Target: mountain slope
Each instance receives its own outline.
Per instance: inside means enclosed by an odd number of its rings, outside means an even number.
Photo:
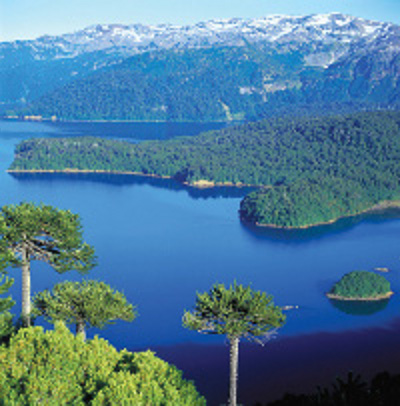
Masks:
[[[260,117],[274,110],[312,109],[322,103],[340,110],[346,102],[355,108],[394,108],[399,104],[400,50],[400,27],[392,24],[375,22],[334,13],[302,17],[274,16],[251,20],[236,19],[204,22],[191,26],[100,25],[58,37],[43,37],[36,40],[0,44],[0,102],[33,102],[27,113],[58,116],[62,118],[167,119],[201,120]],[[154,65],[158,65],[158,73],[154,74]],[[184,105],[190,111],[182,112]]]

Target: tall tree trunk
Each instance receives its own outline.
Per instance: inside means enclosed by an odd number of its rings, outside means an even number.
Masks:
[[[237,406],[237,392],[238,370],[238,365],[239,343],[239,337],[233,337],[229,338],[230,344],[230,381],[229,402],[229,406]]]
[[[81,334],[82,337],[85,342],[86,338],[85,323],[82,321],[78,321],[76,324],[76,335]]]
[[[30,265],[29,254],[26,248],[23,248],[22,253],[22,267],[21,265],[22,273],[22,322],[24,327],[29,327],[31,324],[31,319],[30,315],[31,311],[31,284]]]

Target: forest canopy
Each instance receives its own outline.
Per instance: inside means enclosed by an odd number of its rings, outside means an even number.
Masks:
[[[57,171],[79,170],[87,171],[124,172],[173,178],[181,182],[195,185],[202,181],[209,185],[251,185],[261,187],[242,201],[240,211],[242,219],[252,223],[285,227],[301,227],[335,221],[338,217],[355,215],[380,203],[400,199],[400,112],[367,112],[341,116],[286,119],[282,118],[266,120],[235,126],[190,137],[182,137],[164,141],[148,141],[138,144],[91,137],[31,139],[17,145],[15,159],[9,170],[14,171],[28,171],[32,170]]]
[[[336,299],[354,299],[352,300],[361,299],[359,300],[388,298],[392,293],[390,283],[381,275],[372,272],[364,271],[354,271],[345,275],[336,283],[334,285],[328,295],[328,297]]]
[[[79,336],[73,336],[60,321],[54,331],[45,331],[40,327],[22,329],[11,338],[9,345],[0,347],[0,398],[4,405],[40,404],[109,405],[113,404],[160,405],[172,404],[179,405],[205,405],[205,399],[198,394],[193,383],[182,378],[182,372],[157,357],[150,351],[133,353],[123,350],[119,352],[106,341],[98,338],[86,342]]]

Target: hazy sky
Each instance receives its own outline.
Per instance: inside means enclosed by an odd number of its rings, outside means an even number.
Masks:
[[[316,13],[339,12],[376,20],[400,23],[400,0],[0,0],[0,41],[8,40],[33,38],[46,34],[54,35],[77,30],[93,24],[102,23],[135,23],[156,24],[160,23],[189,24],[212,19],[238,17],[251,18],[264,16],[270,14],[280,14],[303,15]]]

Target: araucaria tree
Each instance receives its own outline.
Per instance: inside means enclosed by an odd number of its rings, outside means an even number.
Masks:
[[[62,210],[43,204],[38,205],[26,202],[18,205],[2,206],[0,213],[1,220],[5,226],[1,228],[2,239],[7,249],[13,251],[15,263],[22,269],[22,317],[24,326],[30,326],[31,300],[31,260],[37,260],[46,262],[58,272],[62,273],[74,269],[82,273],[86,272],[95,265],[94,249],[82,240],[82,229],[79,216],[67,210]]]
[[[76,328],[76,333],[82,334],[83,338],[86,339],[86,327],[92,327],[103,328],[106,324],[110,324],[115,320],[133,321],[136,316],[136,312],[132,305],[128,303],[126,298],[123,293],[115,290],[105,283],[93,280],[85,280],[81,282],[73,282],[67,281],[56,284],[51,292],[46,290],[37,294],[33,299],[34,309],[34,314],[39,315],[44,315],[46,319],[53,323],[60,320],[68,324],[75,324]]]
[[[262,343],[278,328],[284,324],[285,318],[280,307],[274,305],[272,296],[260,291],[254,291],[249,287],[239,286],[236,282],[227,289],[223,284],[215,284],[209,292],[198,293],[195,306],[192,312],[186,311],[183,317],[183,325],[187,328],[203,333],[227,335],[230,345],[230,377],[229,406],[237,406],[238,359],[240,339],[244,338]]]

